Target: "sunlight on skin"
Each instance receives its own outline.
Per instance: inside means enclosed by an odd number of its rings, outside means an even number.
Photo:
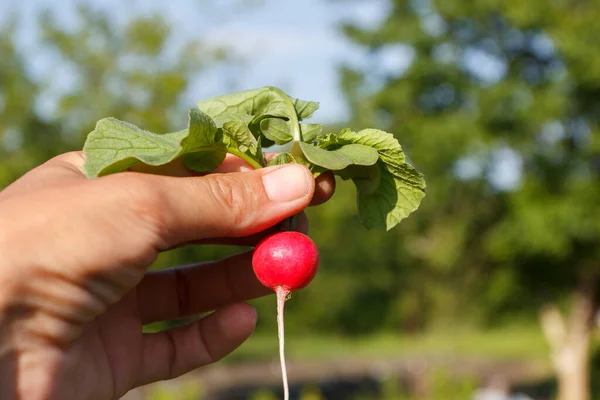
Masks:
[[[162,250],[198,240],[210,242],[226,236],[236,245],[236,237],[246,243],[260,239],[260,228],[297,214],[310,204],[316,185],[309,171],[299,166],[278,167],[237,173],[233,163],[229,172],[201,177],[170,177],[129,172],[96,179],[85,179],[81,168],[83,159],[81,153],[70,153],[58,157],[31,171],[0,193],[0,219],[11,223],[0,225],[0,246],[5,268],[0,268],[0,327],[0,369],[15,372],[0,375],[0,397],[34,399],[51,398],[117,398],[133,388],[153,381],[173,378],[198,367],[217,361],[243,343],[255,328],[256,312],[245,300],[262,296],[270,292],[255,277],[251,264],[251,252],[246,252],[218,261],[147,273],[146,269]],[[217,309],[213,313],[189,325],[162,332],[143,334],[142,325],[207,312]],[[269,186],[289,189],[288,193],[279,193],[277,198],[268,197]],[[236,192],[235,199],[221,198],[224,193],[219,187]],[[322,192],[322,201],[334,194]]]

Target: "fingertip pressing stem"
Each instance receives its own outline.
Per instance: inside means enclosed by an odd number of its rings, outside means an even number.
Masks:
[[[289,390],[286,366],[284,348],[284,306],[285,302],[288,298],[290,291],[286,289],[281,286],[276,288],[277,300],[277,314],[278,330],[279,344],[280,360],[282,375],[284,395],[284,400],[289,400]]]

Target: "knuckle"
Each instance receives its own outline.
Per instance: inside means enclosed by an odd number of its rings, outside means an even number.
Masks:
[[[55,165],[70,169],[78,173],[83,174],[83,165],[85,162],[85,156],[83,151],[72,151],[65,153],[61,154],[49,160],[46,164],[49,165]]]
[[[252,206],[252,196],[248,194],[252,191],[250,191],[247,183],[243,180],[233,176],[224,175],[210,181],[210,190],[216,202],[219,209],[223,212],[225,217],[229,219],[229,223],[235,227],[244,223],[249,210]]]
[[[209,331],[210,325],[201,322],[196,325],[197,327],[198,333],[196,336],[198,337],[199,351],[200,355],[203,355],[206,360],[206,364],[211,364],[219,360],[223,356],[220,356],[214,347],[214,341],[210,340],[210,338],[219,337],[226,337],[224,332],[215,332],[218,334]]]
[[[121,194],[124,198],[119,198],[116,205],[121,207],[126,206],[130,214],[133,215],[134,224],[144,226],[158,238],[166,237],[163,231],[166,227],[165,220],[165,212],[169,209],[166,196],[162,190],[160,190],[161,185],[157,181],[156,177],[149,175],[148,176],[126,172],[115,175],[115,178],[120,180],[119,185],[111,185],[111,189],[117,187],[122,188]]]

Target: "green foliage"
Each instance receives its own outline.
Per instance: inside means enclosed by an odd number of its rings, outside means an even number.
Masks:
[[[415,299],[417,309],[433,325],[469,314],[475,323],[497,323],[520,312],[534,317],[541,303],[558,301],[577,289],[578,282],[588,280],[598,272],[600,226],[598,153],[598,96],[598,41],[585,41],[596,28],[583,32],[592,17],[600,14],[600,5],[593,3],[556,2],[480,1],[456,0],[448,1],[390,1],[390,12],[378,27],[364,28],[349,24],[343,30],[350,39],[369,50],[371,59],[365,68],[342,68],[342,86],[349,97],[355,126],[370,124],[395,133],[416,167],[428,177],[428,194],[419,211],[404,224],[402,239],[375,244],[381,253],[395,253],[394,262],[405,281],[387,294],[390,301],[395,295]],[[388,70],[377,67],[381,56],[401,53],[412,59],[406,70]],[[512,161],[508,185],[501,165]],[[421,286],[420,293],[406,293],[405,284],[411,292]]]
[[[148,400],[170,400],[174,399],[181,400],[197,400],[205,398],[205,391],[197,383],[189,382],[179,382],[169,385],[155,385],[150,392],[148,396]]]
[[[348,25],[343,30],[354,43],[370,51],[366,68],[343,67],[339,76],[351,110],[351,134],[359,134],[362,127],[373,126],[395,135],[415,167],[428,178],[427,193],[418,210],[391,232],[363,231],[355,200],[376,192],[376,181],[393,185],[385,170],[393,174],[395,169],[350,166],[337,175],[354,181],[355,185],[339,180],[334,201],[308,210],[312,235],[321,250],[323,268],[311,286],[297,293],[287,309],[288,331],[303,334],[318,332],[355,335],[384,331],[399,333],[478,324],[499,325],[518,316],[526,320],[535,319],[540,303],[568,298],[580,278],[596,268],[599,231],[598,182],[598,118],[600,54],[595,21],[600,13],[600,6],[594,2],[494,1],[392,1],[389,13],[380,25],[369,29]],[[34,106],[51,82],[35,80],[28,72],[28,56],[14,44],[14,23],[3,26],[0,38],[0,188],[56,154],[80,148],[98,120],[108,116],[127,121],[151,132],[181,132],[184,95],[192,77],[223,60],[223,51],[208,51],[201,41],[191,42],[165,56],[174,28],[160,16],[133,17],[124,28],[114,22],[108,14],[84,8],[79,8],[76,28],[67,28],[48,14],[41,16],[42,46],[59,61],[55,68],[68,66],[73,83],[55,95],[50,111],[42,113]],[[277,113],[298,118],[298,129],[291,129],[305,141],[334,150],[345,133],[327,137],[326,132],[340,132],[341,127],[322,127],[304,122],[317,110],[318,103],[293,100]],[[270,143],[257,141],[246,117],[229,113],[227,126],[212,117],[225,132],[224,143],[255,158]],[[218,246],[191,246],[162,253],[152,269],[222,257],[243,249]],[[507,153],[516,155],[518,178],[514,186],[499,185],[497,171]],[[259,310],[259,331],[274,333],[272,297],[253,301]],[[410,55],[412,61],[407,70],[385,68],[380,58],[389,53]],[[282,118],[269,118],[270,122],[256,121],[276,141],[290,136],[280,137]],[[304,162],[295,154],[287,153],[284,162]],[[483,60],[498,66],[488,74]],[[352,140],[348,144],[374,145]],[[473,342],[460,347],[465,352]],[[441,341],[438,336],[429,346]]]
[[[16,19],[0,27],[0,94],[0,190],[26,171],[34,167],[66,147],[57,126],[50,124],[39,116],[35,109],[35,103],[42,86],[25,73],[27,66],[26,59],[16,47],[15,40]]]
[[[398,380],[390,377],[386,379],[381,383],[382,387],[382,392],[380,396],[355,396],[352,400],[417,400],[421,399],[436,400],[461,400],[473,398],[473,395],[478,387],[478,380],[467,377],[452,377],[445,369],[437,369],[428,372],[420,379],[426,379],[425,390],[426,393],[421,395],[412,393],[401,386]]]
[[[290,143],[292,161],[307,164],[317,175],[329,169],[346,179],[351,178],[359,189],[359,213],[366,228],[377,227],[389,230],[416,209],[424,195],[425,183],[422,176],[407,163],[401,147],[391,134],[373,129],[364,130],[357,133],[350,130],[344,130],[338,134],[317,135],[322,131],[322,126],[302,124],[298,122],[312,116],[319,106],[317,102],[305,101],[290,97],[277,88],[265,87],[217,97],[200,102],[198,107],[212,117],[217,125],[222,128],[225,136],[233,137],[232,142],[251,148],[256,141],[282,145]]]
[[[337,137],[328,137],[320,146],[327,148],[331,146],[342,146],[339,150],[348,148],[352,143],[366,147],[370,146],[379,153],[379,163],[375,166],[371,163],[364,160],[360,162],[354,159],[354,165],[341,172],[340,176],[345,179],[352,179],[357,186],[359,215],[363,224],[369,228],[380,226],[384,220],[388,229],[396,225],[418,207],[425,194],[425,183],[421,174],[405,162],[404,155],[398,142],[391,134],[374,129],[365,129],[355,133],[348,129],[342,131]]]
[[[466,327],[536,320],[539,306],[547,302],[566,303],[581,280],[595,280],[599,257],[600,95],[599,3],[590,1],[548,1],[389,0],[389,12],[377,27],[343,26],[346,36],[369,54],[365,67],[344,66],[340,71],[340,82],[352,114],[351,129],[328,137],[342,129],[305,123],[319,106],[262,89],[233,98],[215,99],[200,104],[223,132],[223,144],[251,158],[260,157],[260,148],[298,138],[336,154],[322,161],[314,148],[300,145],[270,163],[314,161],[327,167],[340,158],[344,162],[338,176],[355,184],[339,180],[334,200],[308,211],[312,235],[321,250],[323,268],[310,286],[295,294],[286,311],[288,331],[307,338],[289,337],[290,356],[349,353],[385,355],[403,351],[472,354],[485,347],[487,355],[541,358],[546,350],[542,337],[500,330],[485,339],[460,332],[458,343],[439,333]],[[182,132],[183,97],[192,77],[223,60],[223,50],[209,51],[200,40],[177,49],[167,48],[175,29],[160,15],[131,18],[124,28],[103,12],[80,6],[76,27],[68,28],[49,14],[41,15],[42,45],[58,62],[48,68],[68,68],[71,84],[59,92],[50,91],[53,75],[42,81],[29,74],[28,55],[15,45],[15,19],[0,30],[0,188],[56,154],[80,148],[98,120],[108,116],[127,121],[150,132]],[[422,186],[411,171],[400,171],[392,162],[385,162],[385,149],[398,143],[382,133],[382,145],[361,142],[361,128],[369,125],[394,134],[416,168],[428,178],[427,193],[418,210],[391,232],[364,231],[364,197],[377,196],[378,190],[408,186],[414,196],[422,196]],[[232,359],[248,359],[273,354],[274,314],[271,297],[252,301],[259,311],[258,331],[270,335],[236,351]],[[218,246],[191,246],[162,253],[152,269],[223,257],[243,249]],[[504,185],[499,172],[507,159],[512,159],[516,180]],[[389,332],[374,346],[359,338],[343,340],[342,336]],[[388,55],[410,57],[408,69],[385,66]],[[410,212],[397,210],[372,217],[389,225]],[[373,151],[357,146],[348,159],[343,146],[359,144],[377,150],[379,160],[372,166]],[[318,331],[340,336],[324,343],[310,335]],[[51,108],[42,113],[38,108],[39,98],[51,95]],[[260,110],[243,97],[267,99]],[[429,331],[427,335],[398,338],[399,334]],[[253,119],[256,112],[267,114],[278,118]],[[183,142],[169,143],[176,154]],[[266,131],[262,142],[255,135],[258,129]]]
[[[165,165],[182,156],[194,156],[190,159],[186,159],[186,164],[193,165],[195,170],[201,171],[209,171],[217,167],[224,160],[226,153],[226,147],[222,140],[222,136],[217,136],[217,130],[216,126],[210,117],[198,110],[192,109],[189,115],[189,125],[187,130],[161,135],[142,130],[131,124],[108,117],[97,122],[96,129],[89,134],[84,149],[86,157],[85,170],[88,177],[92,178],[126,170],[139,162],[153,166]]]
[[[315,137],[309,144],[301,135],[302,129],[299,121],[312,115],[319,103],[290,98],[278,88],[267,87],[220,96],[199,103],[199,110],[191,109],[187,130],[166,134],[157,134],[140,129],[134,125],[108,117],[98,122],[95,130],[89,134],[84,147],[86,157],[85,170],[89,178],[125,171],[138,163],[148,166],[166,165],[178,158],[183,158],[186,166],[200,173],[214,170],[224,159],[227,152],[240,157],[256,168],[265,166],[261,142],[271,142],[281,145],[291,143],[292,156],[280,156],[273,163],[301,162],[315,171],[315,176],[329,170],[355,182],[359,190],[358,208],[364,227],[391,229],[417,208],[424,195],[425,187],[423,176],[407,163],[401,147],[391,134],[374,129],[366,129],[356,133],[346,128],[341,133]],[[315,128],[309,132],[322,131]]]
[[[2,106],[0,110],[0,128],[5,146],[0,146],[0,158],[2,165],[0,176],[0,189],[26,171],[56,155],[71,150],[81,149],[86,135],[99,119],[108,116],[140,124],[152,131],[171,132],[178,128],[172,117],[174,110],[180,110],[182,98],[192,75],[196,75],[206,67],[222,60],[222,50],[209,51],[202,47],[200,42],[189,42],[178,51],[170,48],[170,57],[164,56],[171,34],[169,23],[162,16],[152,15],[130,19],[129,23],[123,28],[109,15],[82,5],[77,10],[77,27],[70,30],[48,12],[38,17],[41,34],[41,47],[57,61],[49,62],[48,68],[68,70],[69,86],[59,90],[51,90],[54,77],[50,74],[34,80],[28,73],[27,55],[14,46],[13,33],[17,27],[16,22],[4,26],[0,35],[0,94]],[[36,106],[40,98],[46,99],[43,118]]]
[[[250,399],[253,400],[277,400],[278,398],[276,395],[269,391],[265,390],[260,390],[253,394]]]
[[[285,144],[293,140],[302,141],[299,121],[310,116],[318,107],[318,103],[299,100],[291,98],[279,89],[272,87],[264,87],[220,96],[202,101],[197,105],[200,109],[215,119],[219,126],[230,121],[231,114],[247,120],[256,136],[263,134],[267,140],[280,145]]]
[[[142,126],[152,132],[177,132],[181,130],[180,119],[173,118],[189,107],[184,104],[184,97],[192,78],[197,78],[207,68],[228,60],[222,49],[209,50],[201,41],[190,41],[177,48],[167,47],[174,40],[170,22],[160,15],[131,16],[125,25],[118,24],[110,14],[82,5],[76,9],[77,20],[73,28],[66,26],[49,12],[38,15],[38,22],[41,32],[40,47],[53,56],[48,68],[68,69],[70,85],[58,91],[52,89],[52,74],[33,79],[28,72],[28,55],[15,46],[14,34],[17,22],[3,26],[0,36],[0,129],[0,189],[34,167],[63,152],[82,149],[87,133],[93,130],[97,121],[108,116]],[[190,247],[163,253],[152,268],[162,268],[222,257],[241,249],[212,246]],[[36,107],[39,98],[50,99],[43,110]]]

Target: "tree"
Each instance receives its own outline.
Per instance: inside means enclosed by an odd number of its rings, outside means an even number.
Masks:
[[[175,42],[170,22],[160,15],[133,16],[122,27],[107,12],[80,5],[76,12],[78,19],[73,26],[67,26],[50,11],[43,12],[37,17],[41,33],[39,46],[47,54],[45,68],[55,71],[58,76],[48,73],[48,80],[34,79],[29,73],[28,54],[15,45],[14,34],[18,25],[16,18],[4,26],[0,39],[0,184],[0,190],[30,169],[63,152],[81,149],[86,137],[99,119],[109,116],[129,121],[154,132],[172,132],[187,126],[187,110],[195,104],[184,104],[186,93],[193,79],[201,79],[204,71],[222,62],[230,62],[226,50],[206,47],[201,40]],[[194,246],[160,255],[154,268],[161,268],[221,256],[235,250],[215,247],[204,248],[201,255]],[[68,82],[68,86],[52,91],[54,81]],[[38,106],[42,98],[46,99],[45,111]]]
[[[568,0],[555,2],[503,0],[469,1],[392,0],[387,18],[373,30],[348,23],[343,30],[354,42],[369,49],[371,59],[367,68],[342,68],[342,84],[349,98],[356,124],[375,124],[397,133],[410,158],[428,179],[428,194],[419,212],[405,225],[407,240],[395,242],[409,256],[398,263],[413,266],[410,278],[414,285],[444,283],[454,292],[431,302],[444,311],[454,304],[457,310],[473,309],[471,295],[482,301],[477,313],[485,319],[500,318],[508,312],[539,310],[543,327],[552,349],[552,359],[559,383],[559,399],[589,399],[588,356],[596,303],[600,257],[599,153],[600,53],[596,20],[600,14],[600,6],[597,2]],[[404,56],[411,59],[406,70],[384,61]]]
[[[0,171],[0,189],[24,172],[36,165],[36,161],[43,159],[59,147],[60,138],[57,133],[56,127],[42,120],[37,114],[34,107],[36,98],[40,90],[40,85],[25,74],[25,61],[14,45],[15,21],[11,21],[0,29],[0,82],[0,146],[0,160],[2,164]],[[31,143],[37,143],[32,148]],[[44,131],[44,135],[39,134]]]
[[[63,151],[81,149],[86,136],[94,127],[97,120],[109,116],[127,120],[158,132],[165,132],[178,129],[186,123],[186,110],[189,106],[183,104],[183,98],[192,79],[199,76],[206,68],[227,59],[224,49],[209,49],[198,40],[186,42],[175,48],[170,23],[160,15],[148,15],[132,19],[122,27],[107,13],[82,5],[77,8],[78,20],[74,27],[67,27],[49,11],[41,13],[38,23],[41,31],[41,46],[47,55],[45,68],[54,69],[68,86],[48,97],[48,91],[56,77],[49,74],[48,81],[35,80],[28,74],[27,55],[15,47],[13,35],[17,20],[4,27],[1,44],[3,55],[0,66],[2,89],[2,128],[10,143],[3,148],[3,162],[9,164],[15,160],[28,159],[27,165],[22,165],[18,174]],[[36,103],[44,95],[51,100],[45,116],[41,115]],[[0,187],[5,186],[10,179],[2,179]],[[24,158],[24,152],[34,152]]]
[[[132,122],[143,128],[156,132],[176,131],[187,126],[187,108],[193,107],[203,94],[191,93],[191,104],[187,104],[186,93],[193,79],[203,79],[203,72],[222,63],[230,65],[237,62],[226,49],[211,49],[203,44],[202,38],[192,42],[184,42],[173,48],[176,27],[159,15],[131,16],[125,25],[120,25],[107,13],[96,8],[80,6],[76,23],[66,26],[50,12],[43,12],[38,19],[41,35],[40,47],[47,56],[48,81],[29,76],[29,56],[16,46],[13,33],[18,26],[18,20],[4,27],[5,33],[0,35],[0,182],[0,189],[31,169],[59,153],[81,149],[86,136],[94,127],[97,120],[109,116]],[[363,317],[349,314],[359,295],[354,295],[354,275],[344,273],[341,280],[352,285],[339,287],[337,302],[333,301],[328,312],[315,312],[314,299],[309,293],[290,304],[288,315],[291,331],[363,331],[368,325]],[[152,268],[161,268],[218,258],[241,249],[221,246],[187,246],[160,254]],[[364,234],[363,230],[339,212],[345,208],[335,206],[325,214],[327,231],[334,235],[341,223]],[[270,315],[275,313],[271,297],[254,302],[261,314]],[[337,281],[335,276],[326,274],[319,280],[321,288],[333,287]],[[231,18],[232,12],[225,5],[220,9],[202,9],[212,16],[222,13]],[[258,329],[272,329],[276,319],[263,317]],[[226,68],[219,74],[222,81],[235,83],[235,77],[229,76]],[[345,202],[343,196],[337,197],[336,204],[345,204],[348,213],[355,208],[354,204]],[[58,90],[54,89],[54,81],[68,82]],[[37,107],[40,98],[44,98],[45,110]],[[328,238],[316,232],[322,245]],[[239,12],[242,1],[230,7]],[[350,269],[346,258],[340,265]],[[372,315],[368,309],[362,315]]]

